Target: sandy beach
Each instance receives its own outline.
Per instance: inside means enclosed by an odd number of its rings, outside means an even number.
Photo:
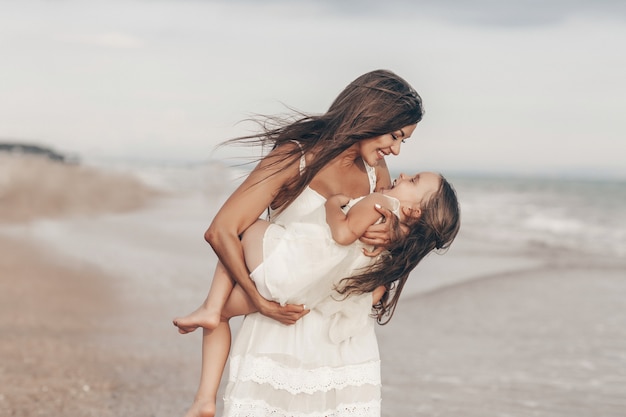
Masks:
[[[0,368],[0,416],[85,416],[180,415],[188,403],[197,379],[199,339],[177,337],[170,319],[181,312],[176,294],[167,288],[169,278],[179,272],[184,294],[205,287],[203,261],[210,250],[201,241],[202,232],[186,235],[193,243],[182,242],[162,231],[168,227],[185,228],[175,220],[159,229],[150,206],[161,216],[158,201],[167,201],[163,193],[145,185],[134,176],[75,166],[68,166],[30,157],[4,157],[0,166],[1,194],[0,229],[0,350],[2,357]],[[181,255],[166,276],[151,259],[159,250],[176,258],[177,248],[198,263]],[[187,279],[187,267],[200,272]],[[194,239],[200,252],[194,250]],[[166,256],[162,263],[170,263]]]
[[[190,311],[203,299],[216,258],[201,236],[223,196],[187,194],[175,196],[159,195],[144,200],[132,210],[89,211],[76,215],[33,213],[27,222],[8,217],[0,226],[0,416],[182,416],[193,398],[200,366],[200,333],[180,336],[170,322],[173,317]],[[620,417],[626,414],[626,261],[618,256],[594,257],[568,252],[520,252],[483,244],[461,236],[458,243],[443,259],[435,258],[418,267],[391,323],[378,329],[383,369],[383,416],[515,416]]]
[[[605,268],[581,264],[561,267],[548,267],[494,276],[449,287],[405,300],[390,327],[381,329],[379,340],[383,357],[383,392],[385,415],[420,416],[581,416],[623,416],[626,411],[626,288],[624,268]]]
[[[0,327],[2,335],[0,350],[3,359],[0,369],[0,415],[7,416],[160,416],[181,414],[193,391],[197,375],[199,339],[179,340],[169,320],[175,312],[171,304],[162,303],[167,294],[153,300],[136,291],[134,295],[119,293],[122,287],[121,278],[109,275],[97,267],[72,260],[64,259],[23,241],[3,238],[0,242],[0,249],[3,255],[0,264],[1,289],[0,296]]]

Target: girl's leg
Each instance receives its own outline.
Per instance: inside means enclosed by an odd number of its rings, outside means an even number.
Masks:
[[[223,307],[226,302],[233,287],[234,283],[221,263],[222,262],[218,262],[209,293],[202,305],[193,312],[183,317],[175,318],[173,321],[174,325],[178,327],[181,334],[191,333],[199,327],[211,330],[215,329],[219,323]],[[262,220],[256,220],[244,233],[242,237],[242,243],[246,263],[250,271],[254,270],[263,260],[263,238],[265,231],[269,225],[269,222]]]
[[[191,313],[183,317],[178,317],[173,320],[174,325],[178,327],[179,333],[184,334],[192,332],[199,327],[210,330],[215,329],[219,324],[223,306],[224,306],[233,288],[234,284],[221,262],[218,262],[216,268],[208,295],[203,304]]]
[[[263,261],[264,255],[270,255],[268,254],[264,254],[263,250],[263,240],[266,231],[270,224],[269,222],[262,220],[258,220],[245,230],[241,238],[245,261],[249,271],[254,271]]]

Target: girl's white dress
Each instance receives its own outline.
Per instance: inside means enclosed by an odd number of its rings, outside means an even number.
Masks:
[[[380,417],[380,363],[377,340],[374,330],[375,320],[371,315],[372,294],[364,294],[343,299],[334,292],[333,287],[357,268],[367,267],[372,259],[361,254],[363,246],[360,242],[345,246],[338,245],[332,240],[325,218],[324,197],[307,187],[288,208],[273,220],[264,237],[264,263],[251,274],[259,290],[271,298],[282,303],[305,304],[312,310],[294,325],[288,326],[257,313],[247,315],[231,349],[229,379],[225,393],[224,416],[236,417],[274,416],[279,417]],[[367,166],[370,179],[370,191],[374,190],[376,181],[374,168]]]

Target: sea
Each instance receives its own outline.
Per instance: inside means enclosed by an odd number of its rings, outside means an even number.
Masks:
[[[207,280],[217,259],[203,238],[203,234],[218,209],[252,169],[252,165],[241,165],[241,161],[219,160],[175,162],[99,159],[85,159],[80,164],[100,172],[115,174],[115,181],[111,182],[67,168],[68,172],[44,165],[33,167],[14,161],[10,164],[0,162],[0,218],[11,197],[23,202],[32,200],[32,205],[50,205],[57,208],[59,200],[71,206],[62,209],[73,215],[44,216],[28,223],[0,223],[0,234],[28,238],[78,261],[94,264],[117,275],[137,277],[136,282],[176,289],[180,300],[192,299],[207,288]],[[456,189],[461,208],[461,230],[448,252],[429,255],[414,271],[404,292],[416,294],[471,280],[544,266],[551,262],[604,266],[606,262],[626,266],[626,181],[619,179],[585,179],[456,173],[446,176]],[[116,213],[98,212],[87,200],[95,197],[123,201],[137,191],[136,181],[161,192],[155,202],[139,210]],[[17,186],[11,181],[27,174],[28,178]],[[41,196],[51,196],[55,201],[43,202]],[[96,200],[96,205],[103,205],[102,200]]]
[[[626,256],[626,180],[583,180],[568,178],[515,177],[494,175],[485,176],[460,175],[450,178],[456,188],[462,209],[462,226],[465,234],[479,240],[484,240],[504,245],[513,245],[528,249],[553,249],[593,255]]]
[[[462,220],[462,236],[473,241],[489,243],[518,250],[537,251],[550,249],[592,255],[604,255],[626,258],[626,179],[580,179],[568,177],[540,177],[491,174],[456,173],[445,177],[454,185],[461,206]],[[219,161],[165,163],[117,161],[92,161],[94,165],[107,169],[121,170],[137,176],[148,184],[167,190],[203,193],[208,197],[227,194],[233,190],[251,169],[251,165],[241,165]],[[394,179],[399,173],[392,170],[391,174]]]

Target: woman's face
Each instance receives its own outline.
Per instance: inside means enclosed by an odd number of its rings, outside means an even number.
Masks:
[[[360,153],[362,157],[368,165],[375,166],[386,156],[390,154],[397,155],[399,154],[402,143],[412,135],[417,125],[418,124],[413,124],[404,127],[396,131],[369,139],[365,139],[359,142],[360,146]]]

